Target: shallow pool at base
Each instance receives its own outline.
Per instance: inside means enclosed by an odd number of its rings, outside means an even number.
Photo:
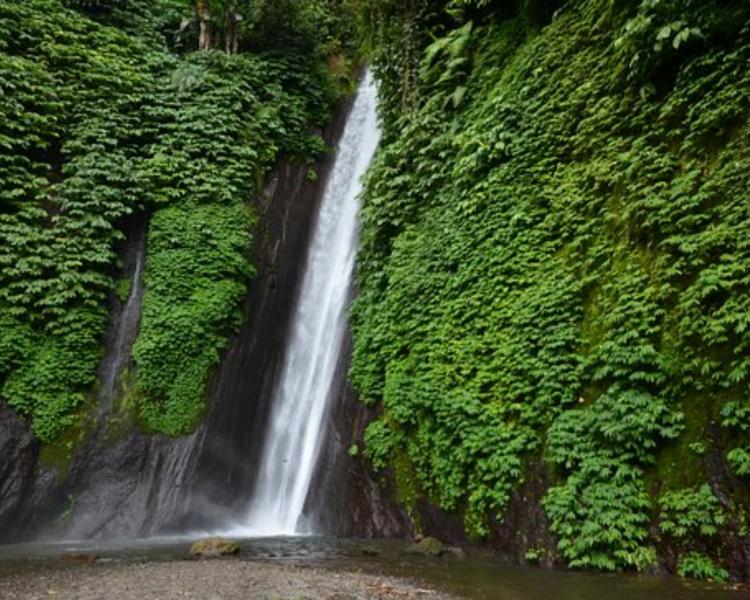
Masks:
[[[339,539],[324,537],[308,536],[241,539],[242,555],[237,560],[283,561],[341,571],[358,571],[420,580],[439,589],[477,600],[704,600],[739,600],[750,596],[750,591],[668,577],[639,576],[544,570],[540,568],[505,564],[496,556],[491,556],[480,550],[470,551],[466,558],[433,558],[410,554],[407,543],[400,541]],[[116,562],[166,561],[186,558],[190,542],[200,536],[183,537],[179,536],[138,540],[99,542],[56,542],[0,546],[0,578],[20,571],[28,571],[29,576],[41,576],[46,569],[77,568],[96,568],[97,564]],[[72,554],[96,556],[98,561],[90,565],[72,564],[62,560],[62,556]]]

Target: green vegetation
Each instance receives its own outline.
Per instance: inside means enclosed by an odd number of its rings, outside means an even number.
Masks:
[[[693,552],[685,555],[680,558],[677,569],[677,573],[682,577],[690,577],[696,579],[703,579],[720,582],[728,581],[729,577],[728,572],[724,569],[716,566],[714,562],[707,556],[701,553]]]
[[[706,457],[718,451],[708,433],[711,421],[724,421],[729,461],[738,475],[750,473],[746,438],[736,435],[750,429],[750,212],[750,70],[750,6],[738,0],[594,0],[494,2],[367,1],[363,21],[374,68],[382,82],[384,142],[367,181],[358,272],[359,296],[353,309],[355,347],[351,376],[365,403],[382,407],[382,416],[367,429],[365,453],[377,470],[393,467],[397,484],[410,464],[419,494],[407,494],[414,504],[420,496],[464,516],[467,533],[482,538],[502,519],[513,488],[523,481],[526,456],[544,457],[554,481],[542,500],[560,556],[571,566],[604,569],[644,569],[656,563],[659,538],[652,526],[662,508],[661,533],[677,545],[682,576],[726,579],[717,530],[749,509],[739,491],[731,507],[720,507],[707,485]],[[689,452],[690,482],[680,483],[678,463]]]
[[[722,407],[721,414],[723,418],[722,423],[726,427],[741,434],[746,434],[750,429],[750,406],[745,397],[743,400],[737,401],[735,400],[728,402]],[[746,478],[750,476],[750,445],[746,445],[742,446],[738,446],[729,451],[727,457],[732,468],[737,475]]]
[[[137,369],[136,396],[140,422],[150,429],[173,435],[189,432],[201,415],[206,379],[240,318],[238,307],[253,269],[248,259],[255,216],[250,201],[264,173],[281,153],[308,161],[325,151],[322,140],[309,131],[326,123],[337,92],[325,64],[326,54],[347,25],[332,16],[333,1],[288,4],[285,27],[273,42],[263,20],[279,3],[253,2],[257,15],[243,23],[238,39],[239,54],[218,51],[192,52],[197,34],[192,3],[179,0],[135,0],[87,1],[31,0],[27,2],[0,2],[0,341],[0,393],[19,413],[29,416],[38,439],[51,444],[84,417],[95,386],[110,293],[126,293],[117,273],[117,252],[129,219],[150,217],[142,326],[134,351]],[[325,16],[327,28],[317,26]]]
[[[660,528],[663,534],[668,537],[677,548],[679,555],[677,572],[682,576],[719,581],[727,581],[729,572],[717,566],[706,553],[719,546],[717,537],[727,520],[718,500],[713,494],[708,485],[704,484],[696,490],[690,488],[670,491],[660,497],[659,502],[661,507]]]

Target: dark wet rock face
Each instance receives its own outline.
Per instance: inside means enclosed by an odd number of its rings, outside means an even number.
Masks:
[[[730,511],[737,499],[742,497],[745,487],[732,472],[726,458],[726,445],[723,439],[723,432],[719,422],[713,421],[709,425],[709,436],[710,448],[704,459],[704,466],[712,492],[724,509]],[[744,581],[750,581],[750,537],[745,530],[745,525],[732,517],[720,531],[721,545],[729,572],[736,579]]]
[[[155,533],[184,509],[188,481],[192,475],[196,445],[197,433],[184,438],[173,439],[162,436],[148,436],[135,432],[112,447],[95,441],[71,465],[70,482],[73,509],[65,528],[66,537],[81,539],[95,537],[137,537]]]
[[[556,542],[549,529],[549,524],[542,505],[542,500],[550,485],[549,474],[541,459],[530,459],[525,470],[523,483],[513,491],[502,522],[493,521],[492,526],[492,537],[491,546],[500,551],[509,555],[517,561],[523,561],[527,550],[532,549],[539,554],[539,564],[552,568],[556,554]]]
[[[4,469],[0,493],[0,537],[3,542],[62,537],[74,539],[146,536],[155,533],[183,509],[185,484],[180,480],[190,475],[191,450],[194,446],[193,436],[178,440],[134,433],[112,447],[93,440],[73,458],[67,478],[61,481],[55,468],[45,467],[37,452],[11,456],[12,471],[8,476]],[[0,438],[10,446],[19,438],[6,436],[3,430]]]
[[[351,351],[351,338],[345,341],[335,380],[338,384],[335,403],[332,407],[325,440],[304,511],[314,530],[329,532],[340,536],[401,538],[410,536],[411,525],[406,513],[392,500],[392,496],[375,481],[362,461],[351,457],[348,452],[353,441],[362,439],[366,425],[374,418],[374,411],[361,404],[346,379]]]
[[[6,539],[12,539],[22,534],[22,523],[28,520],[33,498],[38,495],[37,484],[37,473],[40,447],[26,422],[20,418],[6,405],[0,403],[0,464],[0,535]]]

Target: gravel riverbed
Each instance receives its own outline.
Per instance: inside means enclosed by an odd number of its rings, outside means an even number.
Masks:
[[[74,600],[113,599],[121,600],[174,599],[223,600],[227,599],[302,600],[312,599],[339,600],[381,599],[386,600],[450,600],[455,598],[418,582],[357,572],[347,572],[309,566],[289,565],[232,559],[181,561],[135,563],[98,562],[71,566],[50,566],[26,570],[0,578],[0,596],[3,600],[20,599],[66,599]]]

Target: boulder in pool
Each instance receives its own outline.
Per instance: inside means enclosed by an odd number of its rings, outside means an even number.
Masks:
[[[449,549],[442,542],[435,538],[431,537],[416,538],[418,539],[406,549],[409,554],[415,554],[432,557],[438,557],[443,556],[449,553]]]
[[[197,541],[192,544],[189,554],[191,558],[214,558],[226,556],[231,556],[239,554],[240,550],[239,542],[218,537],[209,537]]]
[[[458,547],[448,546],[437,539],[432,537],[420,537],[415,538],[415,542],[410,545],[406,551],[407,553],[432,557],[444,557],[465,558],[466,554],[464,550]]]

